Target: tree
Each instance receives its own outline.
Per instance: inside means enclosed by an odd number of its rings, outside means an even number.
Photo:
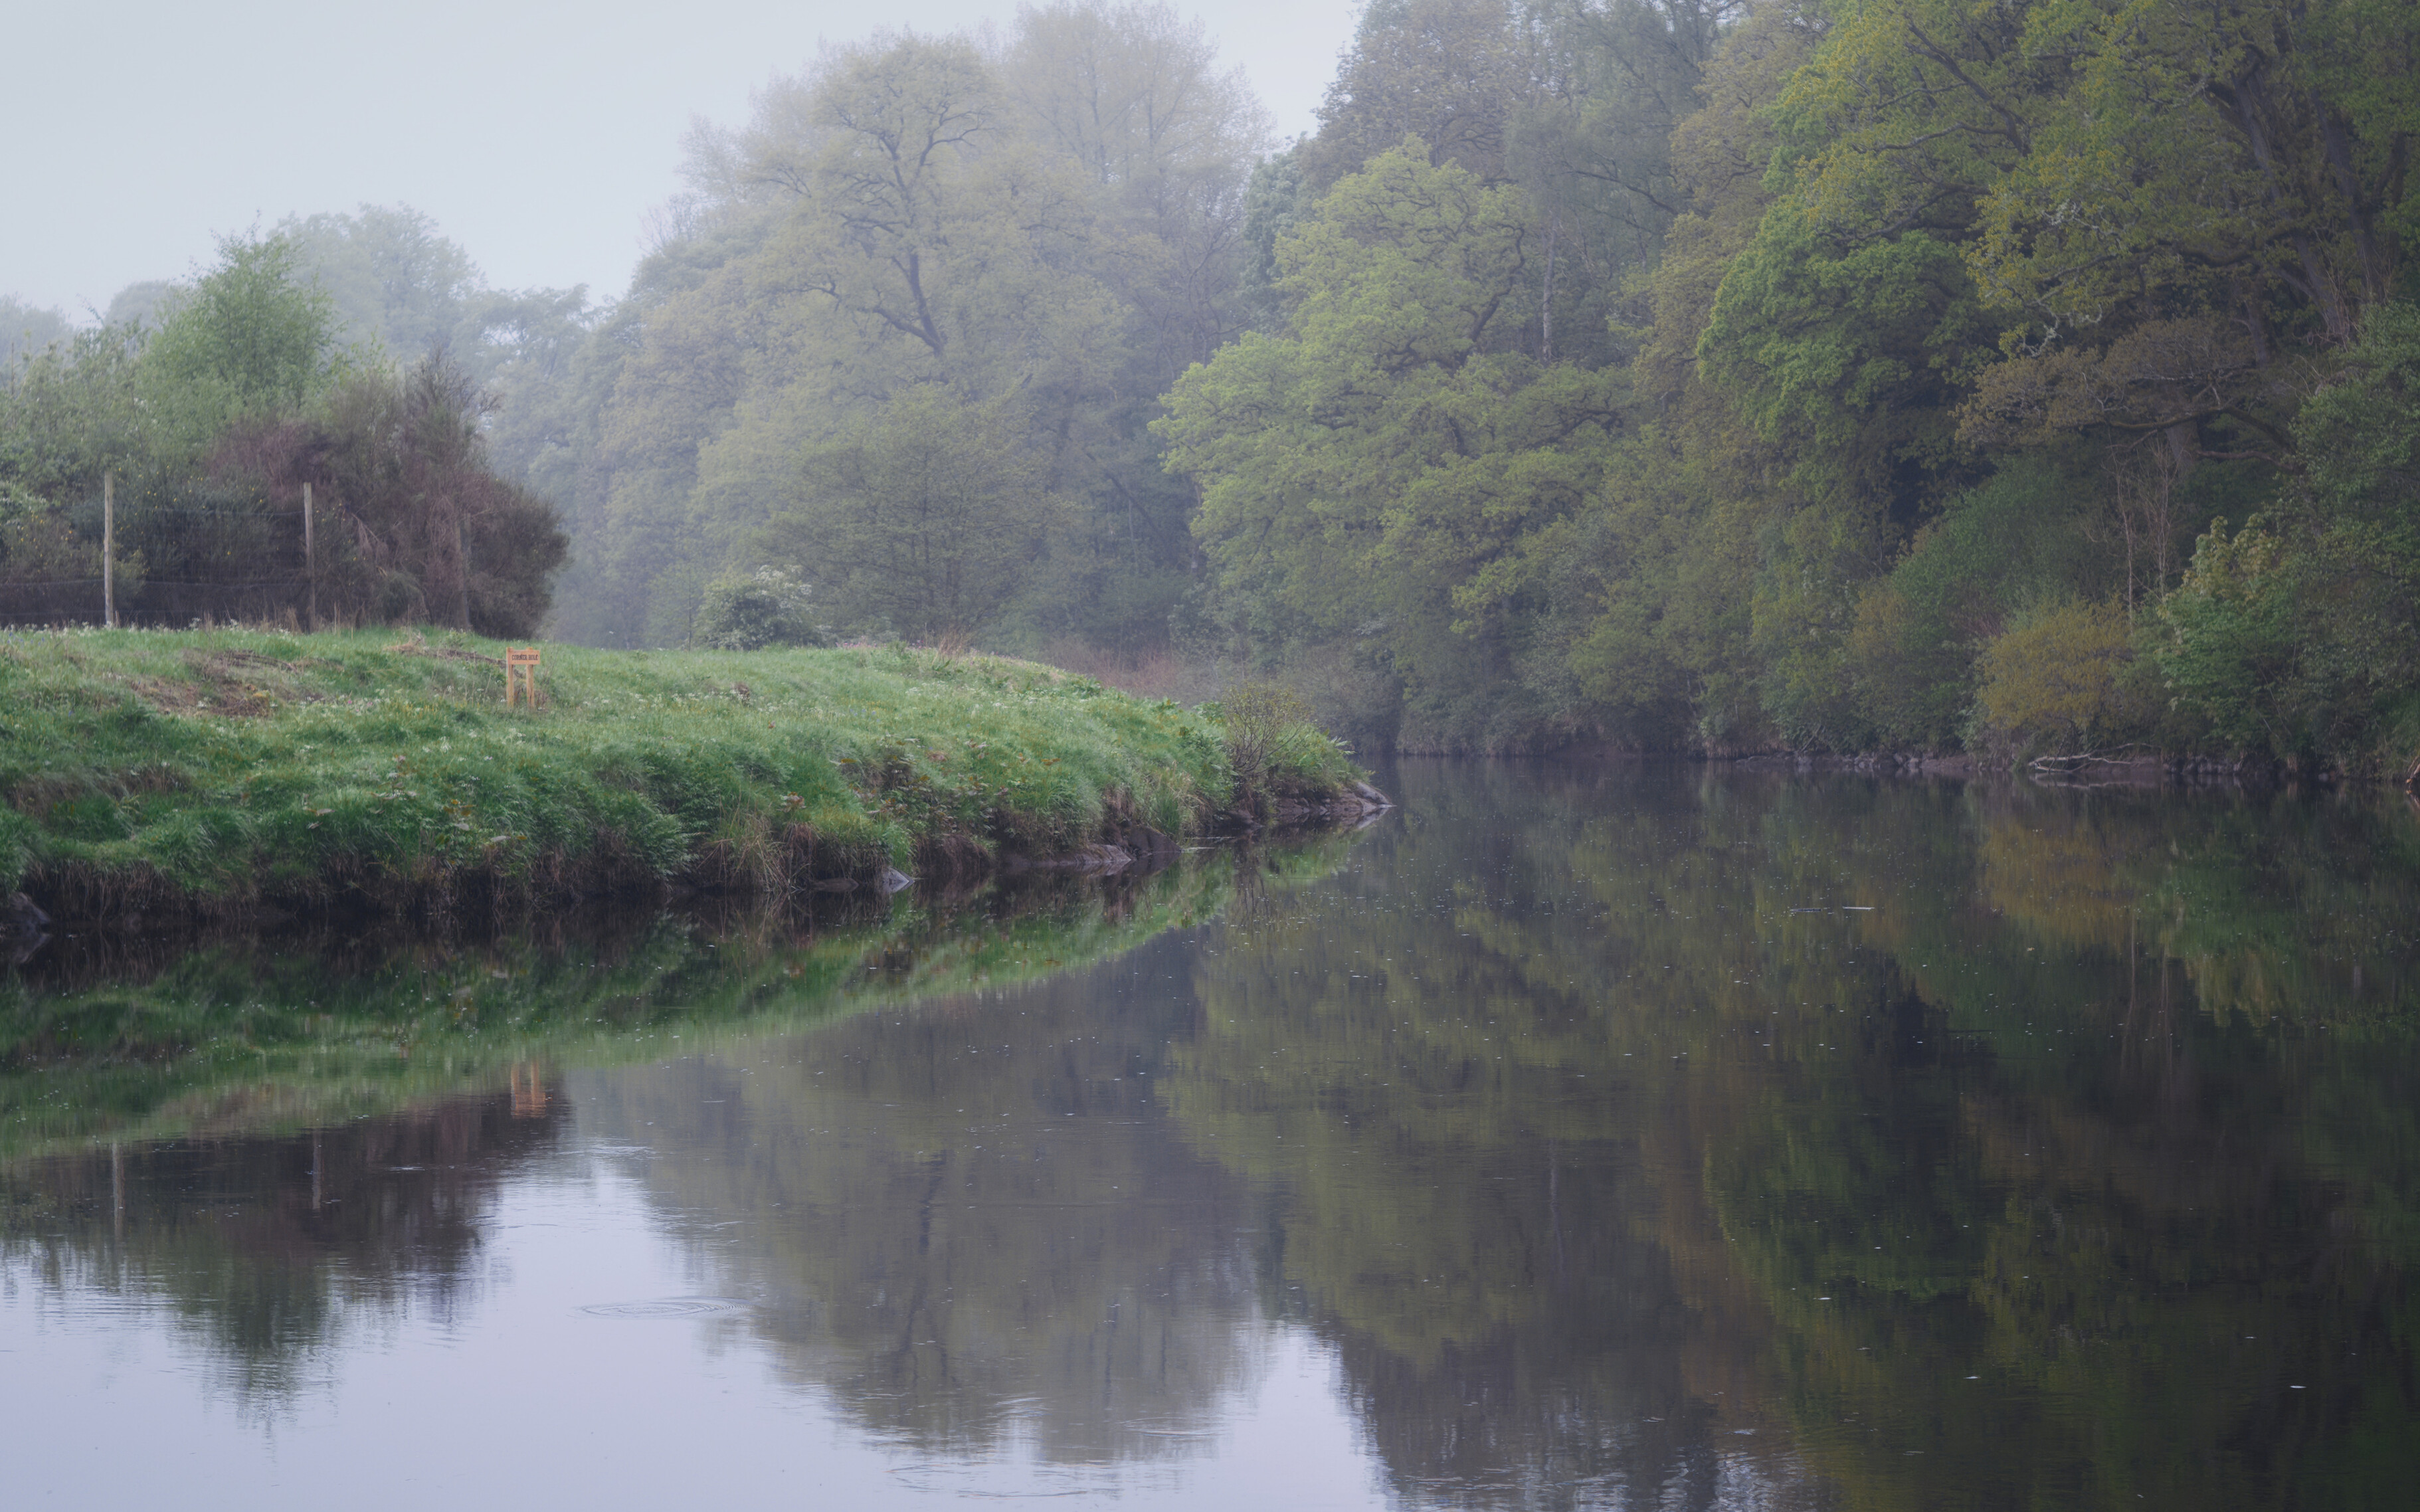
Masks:
[[[1366,8],[1320,111],[1321,129],[1303,148],[1306,174],[1323,190],[1413,136],[1422,141],[1432,165],[1455,164],[1490,184],[1507,178],[1507,133],[1513,113],[1537,88],[1537,70],[1529,54],[1532,38],[1521,8],[1510,0],[1378,0]]]
[[[765,566],[746,573],[729,572],[707,584],[691,628],[690,644],[716,649],[746,651],[779,646],[825,646],[831,643],[828,629],[815,623],[811,586],[782,568]]]
[[[1194,264],[1193,278],[1210,270],[1200,260],[1234,231],[1241,166],[1264,146],[1268,126],[1240,68],[1216,71],[1216,47],[1199,20],[1187,21],[1165,5],[1091,6],[1062,2],[1020,10],[999,71],[1025,137],[1072,163],[1087,180],[1100,187],[1106,217],[1145,232],[1164,249]],[[1171,271],[1146,265],[1136,271],[1156,284]],[[1184,360],[1198,360],[1209,348],[1198,345]],[[1185,312],[1197,319],[1210,312],[1199,306]],[[1211,346],[1222,332],[1208,330]]]
[[[1651,745],[1694,744],[1724,750],[1760,749],[1776,740],[1768,655],[1786,637],[1802,658],[1822,640],[1802,624],[1793,638],[1773,633],[1789,589],[1807,584],[1783,549],[1791,514],[1806,504],[1785,446],[1760,433],[1730,392],[1710,381],[1701,345],[1731,264],[1754,240],[1777,190],[1766,179],[1780,141],[1773,106],[1820,40],[1822,32],[1792,6],[1760,7],[1725,37],[1702,73],[1702,107],[1674,127],[1669,150],[1676,201],[1653,270],[1639,279],[1624,316],[1639,321],[1629,366],[1637,423],[1603,487],[1539,555],[1551,602],[1530,674],[1573,709],[1617,738]]]
[[[304,281],[301,249],[290,236],[262,238],[227,237],[220,242],[218,265],[178,294],[158,334],[147,343],[143,357],[146,393],[182,441],[195,446],[206,444],[221,426],[240,415],[299,410],[323,391],[341,372],[338,316],[328,293]]]
[[[172,280],[142,280],[128,285],[115,294],[101,315],[102,323],[132,329],[157,329],[176,301],[180,286]]]
[[[253,418],[230,429],[209,459],[209,475],[222,484],[296,505],[303,483],[313,483],[323,517],[317,573],[322,615],[335,619],[441,625],[507,638],[535,632],[551,610],[551,582],[569,549],[551,507],[489,468],[482,427],[491,400],[443,353],[432,353],[406,372],[374,366],[351,373],[309,414]]]
[[[1008,398],[1021,454],[1041,459],[1043,490],[1071,503],[1046,556],[1027,565],[1022,594],[970,631],[1029,647],[1069,632],[1140,646],[1164,640],[1192,557],[1188,491],[1162,470],[1147,424],[1166,385],[1243,324],[1241,194],[1264,126],[1257,107],[1197,27],[1159,7],[1063,5],[1024,12],[1004,45],[988,50],[967,38],[890,34],[839,49],[762,91],[744,128],[691,132],[676,233],[646,260],[628,298],[585,350],[604,393],[589,437],[566,423],[566,472],[578,467],[582,635],[679,640],[707,580],[752,563],[755,533],[791,504],[800,449],[859,436],[899,395],[938,384],[970,410]]]
[[[2160,665],[2176,695],[2225,740],[2279,756],[2327,755],[2356,762],[2377,755],[2407,770],[2420,754],[2420,306],[2394,301],[2372,311],[2338,381],[2312,397],[2296,421],[2295,441],[2307,467],[2282,491],[2273,508],[2229,536],[2223,521],[2202,538],[2180,589],[2161,606]]]
[[[1523,195],[1451,164],[1437,166],[1416,138],[1337,184],[1310,224],[1278,244],[1282,290],[1295,305],[1284,335],[1248,334],[1178,383],[1156,429],[1169,445],[1169,466],[1194,478],[1203,496],[1196,528],[1242,629],[1275,650],[1330,643],[1381,620],[1421,728],[1460,740],[1497,728],[1531,572],[1522,544],[1579,507],[1606,463],[1606,442],[1619,413],[1620,375],[1541,365],[1510,346],[1523,327],[1530,227]]]
[[[0,479],[47,503],[59,504],[99,488],[102,473],[114,467],[136,468],[148,460],[154,426],[140,398],[139,377],[145,336],[138,329],[106,324],[85,329],[27,357],[0,381]]]
[[[37,306],[12,296],[0,296],[0,368],[9,368],[68,337],[72,330],[64,315],[55,308]]]
[[[413,361],[437,346],[456,350],[458,361],[475,363],[479,333],[473,312],[484,291],[484,279],[465,250],[441,234],[428,215],[406,206],[385,207],[363,204],[352,212],[287,219],[278,228],[279,235],[292,241],[299,267],[306,268],[330,299],[351,342],[375,340],[399,358]]]
[[[795,507],[776,516],[760,538],[759,550],[814,583],[842,621],[925,640],[966,634],[1000,614],[1021,585],[1062,506],[1044,487],[1045,465],[1025,447],[1013,397],[971,405],[937,384],[911,388],[838,440],[810,447],[802,460]]]
[[[2131,628],[2121,604],[2071,602],[2039,606],[2015,617],[2015,622],[1984,647],[1978,661],[1978,713],[1993,736],[2018,745],[2046,745],[2071,753],[2146,733],[2154,714],[2125,674],[2134,653]]]
[[[2230,0],[2216,6],[2134,0],[2100,7],[2030,7],[2023,39],[2034,87],[2023,130],[2009,133],[2020,155],[1988,186],[1970,258],[1988,299],[2026,312],[2037,342],[2189,300],[2242,319],[2256,347],[2267,347],[2308,319],[2327,344],[2350,344],[2360,308],[2394,293],[2400,258],[2391,226],[2409,217],[2405,166],[2420,99],[2411,75],[2420,57],[2420,17],[2370,0]],[[1994,101],[2012,119],[2020,107]]]

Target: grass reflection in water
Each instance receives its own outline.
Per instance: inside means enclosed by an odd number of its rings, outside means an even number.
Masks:
[[[373,952],[372,969],[278,998],[276,960],[234,945],[139,984],[23,985],[11,1088],[10,1246],[178,1296],[270,1390],[325,1330],[326,1297],[453,1286],[497,1182],[572,1135],[615,1150],[698,1273],[690,1297],[745,1301],[704,1326],[740,1332],[878,1442],[976,1463],[1016,1442],[1059,1467],[1165,1463],[1206,1453],[1271,1321],[1324,1342],[1392,1493],[1411,1505],[2397,1506],[2413,1480],[2420,1135],[2412,1120],[2420,834],[2407,812],[2353,799],[2192,798],[1524,764],[1404,764],[1404,821],[1280,861],[1212,864],[1104,894],[1066,884],[1028,913],[831,918],[804,930],[645,923],[588,941]],[[143,1061],[137,1034],[208,998],[251,1036]],[[318,1134],[263,1135],[361,1106],[408,1110]],[[334,1182],[370,1218],[355,1236],[322,1218]],[[60,1155],[116,1130],[121,1152]]]

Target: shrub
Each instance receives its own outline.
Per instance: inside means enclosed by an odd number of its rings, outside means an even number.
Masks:
[[[780,567],[765,566],[749,572],[728,572],[709,582],[692,622],[690,645],[702,648],[746,651],[779,646],[827,647],[833,643],[830,628],[813,623],[811,586]]]
[[[2115,587],[2086,537],[2081,503],[2091,495],[2087,480],[2052,458],[2014,460],[1989,480],[1951,500],[1941,518],[1918,532],[1888,575],[1861,595],[1844,649],[1858,705],[1884,741],[1943,749],[1956,742],[1978,689],[1979,649],[2007,626],[2015,605],[2075,593],[2088,596]]]
[[[2082,751],[2145,733],[2157,715],[2129,673],[2133,654],[2131,626],[2118,603],[2070,600],[2028,611],[1985,647],[1978,660],[1978,714],[1987,737],[2010,747]]]
[[[2165,634],[2157,653],[2163,674],[2180,707],[2205,723],[2210,733],[2227,745],[2286,753],[2303,742],[2307,717],[2299,669],[2301,640],[2296,585],[2286,543],[2257,516],[2230,538],[2223,520],[2199,540],[2190,571],[2159,610]]]
[[[1293,688],[1266,679],[1247,679],[1229,685],[1218,703],[1202,707],[1221,722],[1237,802],[1249,807],[1262,795],[1285,795],[1335,787],[1360,776],[1339,743],[1319,727],[1311,706]]]

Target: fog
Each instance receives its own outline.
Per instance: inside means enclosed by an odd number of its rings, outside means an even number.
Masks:
[[[647,211],[674,193],[680,135],[696,116],[729,125],[746,118],[751,90],[810,61],[821,41],[846,42],[880,25],[942,32],[1010,21],[1011,0],[918,0],[876,10],[816,1],[704,0],[674,9],[626,3],[585,8],[432,0],[405,14],[261,0],[202,8],[149,0],[103,0],[78,8],[28,8],[11,18],[13,78],[0,96],[0,129],[18,147],[8,236],[0,247],[0,294],[89,321],[128,284],[188,276],[211,257],[216,237],[365,203],[411,205],[474,257],[491,284],[504,288],[588,286],[593,296],[619,294],[645,243]],[[1243,0],[1217,8],[1178,2],[1176,10],[1204,18],[1226,63],[1244,67],[1282,137],[1308,130],[1357,10],[1351,0]]]

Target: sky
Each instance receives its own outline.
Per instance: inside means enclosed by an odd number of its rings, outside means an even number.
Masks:
[[[687,0],[675,5],[604,0],[580,7],[515,0],[427,0],[377,8],[293,0],[88,0],[19,7],[8,22],[11,76],[0,90],[0,139],[14,143],[0,228],[0,291],[86,321],[130,282],[189,276],[213,259],[216,240],[299,215],[402,203],[427,213],[501,288],[588,286],[596,297],[619,295],[641,254],[647,211],[675,193],[679,139],[694,116],[730,126],[745,122],[752,89],[813,59],[820,41],[845,42],[880,26],[942,32],[1012,20],[1016,0],[900,0],[887,7],[818,0]],[[1171,0],[1176,10],[1203,19],[1226,66],[1242,65],[1282,137],[1306,131],[1359,9],[1355,0]]]

